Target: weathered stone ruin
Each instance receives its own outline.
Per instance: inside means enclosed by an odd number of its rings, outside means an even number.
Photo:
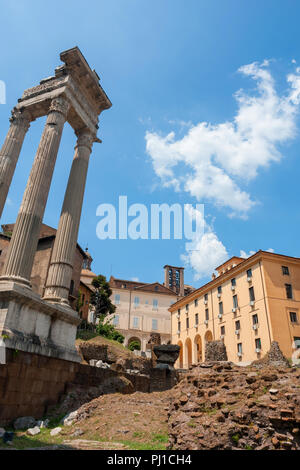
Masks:
[[[174,370],[174,365],[179,356],[180,351],[180,347],[177,345],[173,345],[167,344],[169,345],[160,345],[154,346],[153,351],[156,357],[156,366],[154,366],[158,369],[165,369]]]
[[[255,366],[242,367],[228,363],[210,363],[208,368],[200,366],[191,369],[175,387],[172,392],[176,395],[169,409],[169,448],[176,450],[270,450],[276,449],[285,450],[300,450],[300,399],[299,390],[300,372],[299,368],[276,367],[266,366],[258,370]]]
[[[205,361],[227,361],[228,359],[226,349],[226,347],[223,341],[219,340],[220,341],[214,341],[206,342],[205,349]]]
[[[271,344],[270,349],[265,356],[261,359],[253,362],[252,364],[254,364],[258,366],[261,365],[271,365],[275,367],[277,366],[280,367],[289,367],[289,362],[285,356],[283,354],[279,346],[278,342],[274,341]]]

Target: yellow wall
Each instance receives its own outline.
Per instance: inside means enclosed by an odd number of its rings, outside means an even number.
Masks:
[[[270,312],[270,322],[274,340],[279,342],[281,348],[286,357],[291,358],[295,350],[294,337],[300,337],[300,266],[298,261],[294,262],[288,259],[284,262],[274,257],[263,262],[264,275],[266,286],[266,292],[268,308]],[[293,291],[293,299],[286,299],[285,283],[292,285]],[[290,312],[297,312],[298,323],[295,324],[290,321]],[[289,275],[282,275],[282,265],[289,267]]]

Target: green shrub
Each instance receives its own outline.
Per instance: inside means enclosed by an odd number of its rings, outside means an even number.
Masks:
[[[140,343],[136,340],[133,341],[132,340],[128,346],[129,350],[133,351],[136,350],[140,350],[141,348],[141,347]]]
[[[105,337],[109,339],[114,340],[122,344],[124,342],[125,338],[120,332],[116,330],[116,329],[112,324],[108,323],[104,323],[100,322],[96,327],[96,330],[97,334]]]

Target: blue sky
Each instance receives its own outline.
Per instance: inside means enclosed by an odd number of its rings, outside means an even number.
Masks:
[[[1,46],[0,78],[7,85],[7,105],[0,105],[0,138],[3,143],[7,130],[10,111],[25,89],[35,85],[43,78],[53,74],[55,67],[60,64],[59,52],[77,45],[101,78],[101,84],[114,105],[101,116],[99,134],[103,144],[95,144],[90,164],[78,242],[83,246],[87,244],[94,258],[93,271],[122,278],[136,278],[146,282],[163,281],[163,264],[186,265],[185,281],[197,286],[208,279],[214,267],[228,257],[262,249],[270,249],[293,256],[299,256],[299,117],[298,93],[300,88],[297,68],[300,63],[299,3],[293,0],[251,0],[154,0],[68,1],[52,0],[51,5],[37,0],[0,2],[1,26],[0,34]],[[205,203],[206,239],[198,239],[197,252],[186,254],[184,240],[99,240],[96,235],[96,207],[102,203],[117,204],[119,195],[127,195],[129,204],[141,203],[149,207],[151,203]],[[32,124],[23,147],[1,223],[13,222],[16,217],[44,123],[43,119]],[[47,224],[57,227],[75,143],[74,133],[69,126],[65,128],[44,219]]]

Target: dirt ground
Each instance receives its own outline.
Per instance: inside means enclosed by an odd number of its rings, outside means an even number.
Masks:
[[[164,392],[145,393],[137,392],[130,395],[114,394],[101,396],[84,405],[81,409],[81,415],[85,418],[69,426],[63,426],[59,422],[51,423],[50,429],[44,429],[37,436],[31,437],[24,432],[17,432],[13,441],[13,448],[20,449],[36,448],[51,449],[100,449],[112,450],[116,449],[157,450],[165,450],[168,440],[167,414],[172,394],[171,390]],[[51,427],[62,426],[61,434],[54,437],[50,436]],[[0,443],[0,448],[8,447]]]

